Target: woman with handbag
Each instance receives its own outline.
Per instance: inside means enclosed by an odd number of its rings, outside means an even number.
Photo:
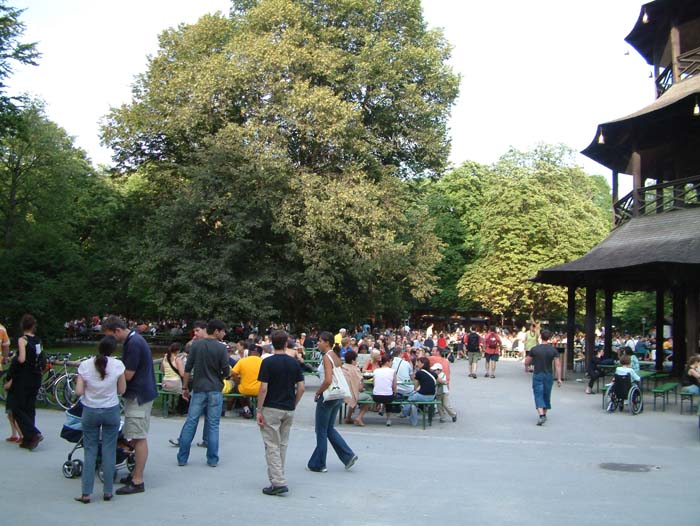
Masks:
[[[82,473],[82,494],[74,499],[85,504],[90,503],[94,482],[97,456],[101,449],[104,486],[103,500],[108,501],[112,499],[118,433],[120,425],[120,408],[118,396],[126,391],[125,366],[121,361],[110,357],[117,347],[117,340],[111,336],[106,336],[100,341],[98,349],[99,353],[97,357],[83,361],[78,368],[78,376],[76,384],[76,394],[80,395],[83,406],[82,420],[84,455],[84,467]]]
[[[307,470],[314,472],[327,472],[326,464],[327,450],[329,441],[347,471],[354,465],[358,458],[335,428],[334,423],[345,398],[350,393],[342,369],[342,363],[336,351],[332,348],[334,337],[330,332],[323,332],[319,335],[318,348],[323,355],[322,365],[318,370],[323,370],[323,380],[315,395],[316,406],[315,419],[316,447],[307,464]]]

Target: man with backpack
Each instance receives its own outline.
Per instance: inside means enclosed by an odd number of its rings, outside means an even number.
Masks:
[[[495,327],[491,326],[484,339],[484,354],[486,361],[486,370],[485,377],[495,378],[495,374],[496,364],[499,358],[500,352],[502,346],[501,339],[495,331]]]
[[[470,329],[469,333],[464,336],[464,342],[466,349],[469,366],[469,376],[475,380],[477,377],[477,369],[479,360],[480,360],[483,347],[481,339],[473,326]]]

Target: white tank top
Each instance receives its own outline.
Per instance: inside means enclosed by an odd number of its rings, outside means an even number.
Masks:
[[[393,394],[393,379],[396,371],[393,368],[381,367],[374,370],[374,378],[373,395],[379,395],[388,396]]]

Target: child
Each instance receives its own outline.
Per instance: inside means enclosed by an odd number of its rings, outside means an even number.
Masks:
[[[439,420],[442,424],[446,421],[444,416],[446,412],[451,417],[453,422],[456,422],[457,418],[457,414],[450,405],[449,396],[449,388],[446,375],[441,364],[436,362],[430,368],[433,373],[437,376],[436,394],[435,398],[441,402],[438,406]]]

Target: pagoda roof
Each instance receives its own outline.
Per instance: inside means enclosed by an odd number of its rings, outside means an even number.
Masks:
[[[628,173],[628,166],[632,153],[637,150],[657,145],[680,135],[697,135],[700,131],[700,119],[693,115],[693,107],[700,92],[700,75],[683,80],[673,85],[661,96],[645,107],[624,117],[600,124],[593,140],[581,153],[612,170],[623,173]],[[601,133],[604,139],[603,143],[599,142]]]
[[[653,215],[636,217],[610,233],[608,237],[579,259],[540,270],[532,281],[556,285],[581,285],[592,279],[606,282],[621,290],[640,290],[653,289],[660,280],[670,280],[679,273],[700,277],[700,207]]]
[[[650,65],[654,65],[654,48],[659,45],[659,41],[666,43],[672,24],[679,25],[693,19],[700,18],[700,2],[696,0],[657,0],[645,4],[641,7],[639,16],[635,25],[625,39],[631,46],[635,48]],[[646,13],[647,22],[643,22]]]

